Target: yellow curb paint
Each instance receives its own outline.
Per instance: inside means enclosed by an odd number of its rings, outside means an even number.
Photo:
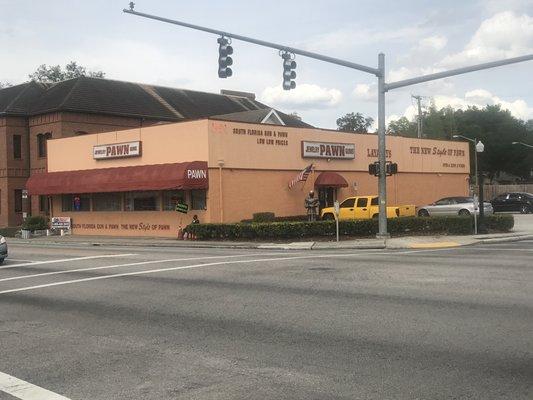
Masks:
[[[435,242],[433,243],[414,243],[410,245],[410,248],[441,248],[456,247],[460,246],[460,244],[456,242]]]

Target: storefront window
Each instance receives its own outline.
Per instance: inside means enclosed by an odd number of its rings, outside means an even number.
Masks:
[[[86,194],[77,195],[79,194],[72,195],[71,194],[67,195],[62,195],[62,211],[66,212],[69,211],[76,211],[74,212],[83,211],[90,211],[90,196]]]
[[[177,203],[185,203],[185,192],[180,190],[176,190],[174,191],[163,191],[163,210],[166,211],[174,211]]]
[[[152,192],[145,191],[147,192],[130,192],[126,193],[125,200],[125,211],[159,211],[160,208],[159,203],[159,192],[151,191]]]
[[[206,208],[206,190],[191,190],[191,209],[194,210],[205,210]]]
[[[93,211],[121,211],[122,207],[122,197],[121,193],[98,193],[93,195]]]

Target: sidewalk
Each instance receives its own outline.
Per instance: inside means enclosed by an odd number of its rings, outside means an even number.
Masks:
[[[414,249],[455,247],[486,243],[499,243],[533,239],[533,232],[520,230],[507,233],[482,235],[448,236],[430,236],[396,237],[385,240],[381,239],[365,239],[333,241],[308,241],[280,243],[220,241],[180,241],[173,239],[90,236],[64,236],[40,237],[28,239],[9,238],[9,243],[14,244],[65,246],[107,246],[183,248],[215,248],[238,249],[267,249],[290,250],[324,250],[347,249]]]

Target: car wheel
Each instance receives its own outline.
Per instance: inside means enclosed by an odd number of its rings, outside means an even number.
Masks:
[[[469,210],[463,209],[461,210],[460,210],[458,214],[461,216],[470,216],[470,214],[471,214]]]
[[[374,214],[373,216],[372,214],[372,219],[377,219],[379,216],[379,214]]]
[[[520,208],[520,213],[523,214],[528,214],[530,211],[528,206],[526,205],[522,205]]]
[[[335,219],[333,214],[329,213],[327,214],[323,214],[325,215],[321,218],[324,220],[333,220]]]
[[[427,211],[428,210],[422,209],[418,211],[418,216],[421,217],[429,217],[429,212]]]

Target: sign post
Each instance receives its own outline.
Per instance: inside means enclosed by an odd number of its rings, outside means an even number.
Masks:
[[[338,200],[337,199],[334,203],[334,210],[336,225],[336,241],[339,242],[339,219],[340,209],[340,205]]]

